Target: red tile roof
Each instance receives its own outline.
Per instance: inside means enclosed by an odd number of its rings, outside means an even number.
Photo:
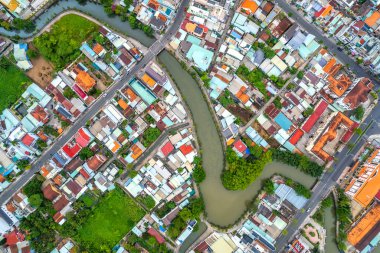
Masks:
[[[50,183],[47,185],[42,189],[44,197],[49,200],[52,201],[60,195],[60,191],[53,185]]]
[[[61,195],[59,199],[53,204],[53,208],[57,211],[61,211],[69,202],[65,195]]]
[[[361,78],[361,79],[355,86],[346,96],[343,100],[343,102],[349,106],[351,110],[356,108],[361,104],[367,101],[368,99],[368,95],[370,92],[373,85],[370,79],[366,78]]]
[[[90,175],[84,170],[86,169],[82,169],[79,171],[82,176],[86,179],[89,179],[90,177]]]
[[[76,136],[76,142],[82,147],[86,147],[89,143],[91,139],[89,135],[87,134],[83,128],[81,128],[78,132],[78,134]]]
[[[192,145],[189,145],[185,144],[183,145],[179,148],[181,152],[185,155],[186,155],[192,152],[193,150],[193,149]]]
[[[31,114],[36,120],[40,122],[47,123],[48,121],[48,115],[46,111],[39,105],[37,106],[36,106],[34,110],[31,113]]]
[[[236,150],[237,149],[240,153],[244,153],[246,151],[247,147],[240,139],[233,144]]]
[[[165,157],[169,155],[174,149],[174,147],[170,141],[166,141],[168,142],[161,148],[161,150]]]
[[[61,222],[64,218],[64,217],[61,212],[56,212],[58,213],[54,214],[53,218],[56,223],[57,223]]]
[[[304,133],[301,129],[297,129],[293,135],[289,140],[289,141],[291,144],[296,145],[300,139],[304,134]]]
[[[72,144],[67,144],[65,145],[64,145],[62,149],[66,154],[68,156],[71,158],[75,157],[79,152],[81,149],[81,148],[78,144],[70,145]]]
[[[15,245],[19,242],[20,242],[24,241],[25,237],[22,233],[16,230],[11,231],[13,232],[4,235],[4,238],[6,238],[6,245],[10,246]]]
[[[77,195],[82,189],[82,188],[79,184],[72,180],[70,180],[70,181],[66,183],[66,187],[75,195]]]
[[[104,164],[106,160],[107,160],[105,156],[100,154],[96,154],[87,161],[87,165],[91,170],[96,171]]]
[[[312,129],[314,125],[323,113],[327,107],[328,105],[328,103],[326,101],[322,100],[317,107],[313,113],[307,120],[302,127],[302,130],[306,132],[307,133],[309,133],[311,129]]]
[[[159,244],[163,244],[165,241],[164,237],[159,234],[159,232],[158,232],[153,228],[149,228],[148,230],[148,234],[152,236],[156,239]]]
[[[21,140],[23,144],[27,145],[25,146],[30,146],[34,141],[35,140],[34,137],[30,136],[32,135],[27,134],[21,139],[23,140]]]

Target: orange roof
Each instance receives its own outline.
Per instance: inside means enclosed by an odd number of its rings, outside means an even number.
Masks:
[[[60,134],[64,131],[62,130],[64,129],[60,128],[56,131]]]
[[[131,90],[133,89],[127,88],[124,93],[132,103],[137,97],[137,95]]]
[[[185,29],[189,32],[194,32],[196,27],[197,27],[197,25],[193,23],[189,22],[187,24],[186,22]]]
[[[160,13],[159,12],[158,17],[161,21],[166,22],[167,21],[167,17]]]
[[[377,150],[374,152],[373,153],[367,160],[368,163],[371,163],[376,156],[377,156],[380,151],[380,150]]]
[[[93,48],[93,51],[97,54],[99,55],[103,50],[104,48],[98,43],[96,43]]]
[[[379,167],[371,173],[371,175],[356,193],[354,197],[354,200],[359,203],[362,207],[365,207],[369,205],[377,193],[380,189],[380,173],[378,173]]]
[[[87,72],[80,70],[76,77],[76,81],[79,87],[86,92],[87,92],[92,88],[95,86],[96,82]]]
[[[249,96],[243,92],[247,89],[243,86],[242,86],[236,95],[237,98],[244,104],[248,102],[249,100]]]
[[[128,104],[122,99],[119,99],[118,102],[119,106],[124,110],[126,110],[128,108]]]
[[[12,202],[8,202],[6,205],[6,207],[8,211],[13,213],[13,211],[14,213],[17,209]]]
[[[328,5],[325,9],[320,16],[321,17],[325,17],[330,14],[330,13],[333,9],[334,8],[330,5]]]
[[[356,245],[374,228],[380,220],[380,205],[376,205],[366,213],[364,217],[349,231],[347,239],[352,245]]]
[[[1,2],[11,11],[13,12],[14,11],[19,7],[19,3],[15,0],[5,1],[2,0]]]
[[[31,113],[31,114],[37,121],[42,122],[46,124],[48,121],[48,115],[44,108],[39,105],[37,106],[36,106],[34,110]]]
[[[232,145],[230,144],[234,143],[235,139],[232,138],[228,140],[226,144],[228,145],[226,146]]]
[[[257,10],[259,6],[258,5],[254,0],[246,0],[242,3],[241,8],[242,9],[246,11],[250,14],[254,14]]]
[[[322,135],[315,144],[312,149],[312,153],[313,152],[320,158],[324,161],[330,160],[331,156],[331,155],[327,153],[327,152],[323,150],[324,146],[329,142],[333,141],[337,136],[337,128],[343,123],[346,127],[351,128],[354,124],[355,123],[346,116],[340,112],[332,119],[327,132]]]
[[[61,186],[62,184],[62,182],[63,176],[59,174],[57,175],[53,178],[53,180],[57,185]]]
[[[335,65],[336,61],[336,60],[335,58],[331,58],[327,64],[323,67],[323,71],[327,73],[330,73],[331,68]]]
[[[141,77],[142,81],[148,85],[149,85],[149,87],[153,88],[156,84],[156,83],[149,75],[145,73],[142,77],[142,79]]]
[[[132,156],[131,156],[134,160],[141,156],[142,152],[143,153],[142,149],[135,144],[131,147],[132,152]]]
[[[380,12],[378,11],[374,11],[376,12],[373,12],[371,16],[366,19],[365,22],[367,25],[371,27],[375,25],[380,18]]]
[[[41,174],[46,178],[49,173],[50,173],[46,168],[44,165],[41,169]]]
[[[324,55],[329,52],[325,49],[323,47],[320,51],[320,54]]]
[[[39,131],[37,134],[39,138],[45,142],[47,142],[48,138],[49,137],[45,135],[43,131]]]
[[[346,75],[342,75],[337,79],[330,75],[327,79],[329,82],[329,89],[333,92],[339,97],[343,95],[345,91],[349,88],[352,83],[351,79]]]
[[[121,147],[119,143],[116,141],[114,141],[114,146],[111,151],[114,153]]]

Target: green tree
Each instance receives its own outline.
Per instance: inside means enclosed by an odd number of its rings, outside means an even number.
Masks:
[[[300,79],[302,79],[304,75],[304,72],[303,71],[299,71],[297,74],[297,78]]]
[[[143,133],[142,138],[142,142],[145,147],[149,147],[151,145],[157,140],[161,133],[161,132],[158,128],[154,128],[150,127]]]
[[[365,112],[363,106],[361,105],[355,109],[353,113],[354,113],[355,118],[359,120],[362,120]]]
[[[260,176],[264,168],[267,163],[271,162],[271,151],[268,151],[262,154],[262,156],[252,161],[236,156],[238,155],[230,148],[228,148],[226,153],[227,169],[224,170],[222,174],[222,182],[225,188],[229,190],[242,190],[247,188],[256,178]]]
[[[193,175],[192,173],[194,181],[198,184],[204,181],[206,177],[206,175],[205,171],[202,166],[198,166],[200,165],[196,166],[194,170],[193,171]]]
[[[146,208],[151,209],[155,207],[156,203],[154,199],[149,195],[141,197],[139,197],[138,200],[143,203]]]
[[[25,30],[27,32],[32,32],[34,31],[36,27],[33,21],[21,19],[19,18],[15,18],[12,23],[13,27],[17,30]]]
[[[36,143],[37,146],[39,150],[42,150],[46,148],[47,147],[47,143],[44,141],[40,139],[38,139]]]
[[[48,135],[50,135],[54,137],[58,137],[59,135],[59,134],[56,129],[49,125],[44,125],[43,128],[44,133]]]
[[[30,47],[27,51],[27,56],[32,59],[37,58],[39,56],[39,52],[37,50],[33,49],[30,49]]]
[[[71,99],[75,97],[76,97],[76,93],[69,87],[66,87],[64,90],[63,94],[67,99]]]
[[[156,123],[155,122],[154,118],[150,115],[148,114],[146,114],[145,119],[147,122],[147,123],[152,124]]]
[[[314,108],[313,107],[309,107],[304,111],[302,112],[304,113],[302,113],[304,117],[308,117],[314,112]]]
[[[27,183],[23,189],[23,192],[26,196],[31,197],[32,195],[41,194],[41,188],[43,181],[43,180],[42,176],[38,175],[31,180]]]
[[[16,163],[17,167],[24,170],[30,168],[31,164],[30,166],[30,162],[29,159],[20,159],[22,160],[18,160]]]
[[[225,90],[224,93],[219,96],[219,101],[223,107],[228,107],[230,105],[234,104],[234,100],[231,98],[230,93],[228,90]]]
[[[93,156],[94,155],[93,151],[89,148],[88,147],[84,147],[79,153],[79,155],[80,159],[84,161]]]
[[[32,207],[37,208],[42,204],[43,200],[41,194],[34,194],[32,195],[28,198],[29,202],[30,203]]]
[[[130,178],[133,178],[137,176],[138,174],[138,172],[134,170],[131,170],[128,175]]]
[[[267,179],[265,180],[264,180],[263,184],[263,188],[266,193],[271,195],[274,194],[275,191],[275,187],[273,181],[271,179]]]
[[[276,108],[281,109],[282,108],[282,104],[280,98],[278,97],[276,97],[273,102],[273,104],[274,104]]]

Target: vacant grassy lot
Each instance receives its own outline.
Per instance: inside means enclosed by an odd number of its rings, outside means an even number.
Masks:
[[[74,14],[70,14],[63,17],[52,26],[49,32],[45,32],[38,37],[34,39],[33,43],[42,55],[53,63],[57,69],[61,69],[78,57],[80,53],[80,47],[83,41],[85,41],[92,33],[98,29],[99,26],[83,17]]]
[[[98,204],[95,208],[92,217],[91,215],[79,231],[77,240],[81,246],[91,251],[92,249],[98,252],[109,252],[134,226],[145,214],[142,208],[135,203],[134,200],[128,197],[121,189],[117,188],[106,195]]]
[[[14,103],[19,98],[26,88],[31,82],[23,72],[5,58],[1,58],[0,61],[0,112]]]

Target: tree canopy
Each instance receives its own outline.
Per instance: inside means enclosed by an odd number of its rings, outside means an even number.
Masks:
[[[71,14],[63,17],[56,23],[52,27],[49,32],[45,32],[32,41],[42,55],[53,63],[57,69],[61,69],[67,64],[75,60],[79,56],[81,43],[88,38],[91,33],[95,31],[98,27],[96,24],[78,15]]]
[[[222,182],[225,188],[229,190],[241,190],[245,189],[260,176],[264,168],[267,163],[271,162],[271,151],[268,151],[262,154],[259,158],[252,160],[248,160],[237,156],[237,154],[229,147],[226,152],[227,169],[224,170],[222,174]]]
[[[324,167],[320,165],[315,162],[310,160],[307,156],[289,152],[290,151],[283,151],[279,149],[271,149],[272,153],[272,156],[273,160],[276,160],[295,167],[300,169],[303,172],[314,177],[318,177],[321,176],[324,170]]]

